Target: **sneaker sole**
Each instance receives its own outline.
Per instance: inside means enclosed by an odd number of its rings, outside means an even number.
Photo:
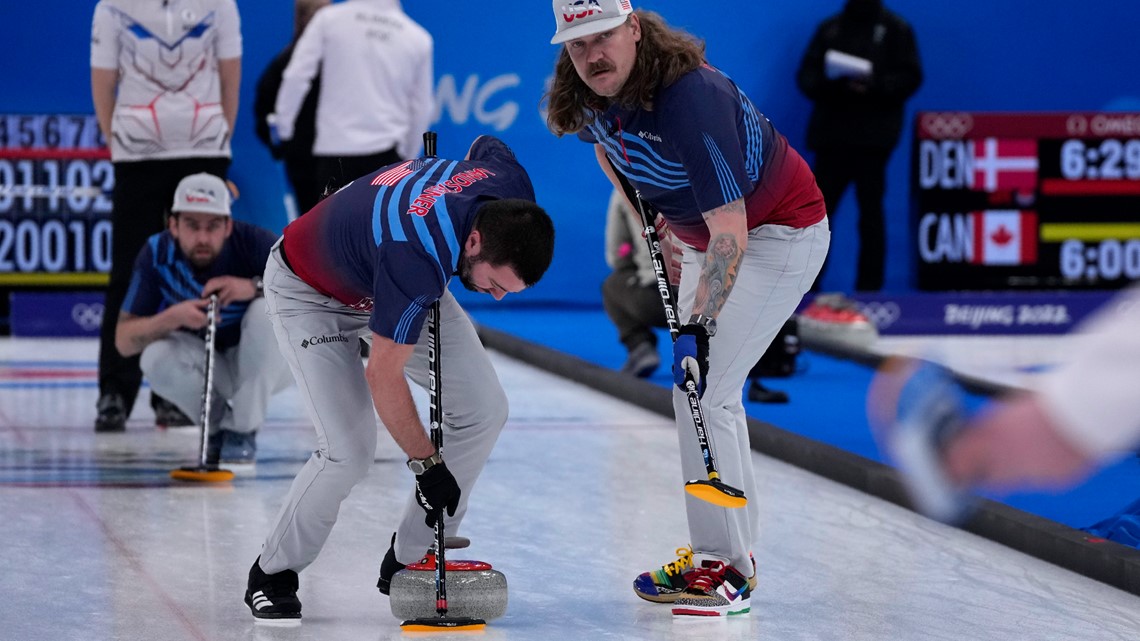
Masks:
[[[678,599],[681,594],[681,591],[674,594],[667,594],[654,596],[645,594],[639,591],[635,587],[634,591],[637,596],[644,600],[655,603],[661,603],[672,604]]]
[[[259,624],[271,626],[286,627],[299,626],[301,623],[301,613],[293,615],[287,614],[260,613],[254,609],[248,594],[244,600],[254,619],[255,624]]]
[[[671,611],[674,617],[694,617],[717,618],[731,616],[741,616],[750,614],[750,606],[745,606],[741,609],[733,610],[733,606],[725,606],[718,608],[693,608],[687,607],[675,608]]]
[[[273,627],[299,627],[303,621],[300,617],[278,618],[269,618],[259,617],[255,615],[254,618],[254,624]]]

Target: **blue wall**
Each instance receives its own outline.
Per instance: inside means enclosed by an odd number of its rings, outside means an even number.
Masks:
[[[517,300],[596,303],[606,270],[602,255],[603,212],[609,191],[588,146],[571,139],[558,140],[545,130],[538,104],[558,49],[548,43],[555,24],[549,2],[467,3],[405,0],[405,10],[435,35],[441,156],[460,156],[475,134],[492,133],[506,139],[532,173],[540,201],[556,219],[558,241],[555,265],[543,283]],[[1093,0],[1076,6],[1064,0],[963,0],[954,3],[888,0],[888,6],[905,16],[915,27],[927,80],[909,105],[910,110],[1042,111],[1061,110],[1140,110],[1140,56],[1134,48],[1140,5],[1136,0]],[[840,9],[843,0],[711,3],[659,0],[636,5],[661,12],[669,21],[707,39],[710,60],[734,78],[792,143],[801,150],[810,104],[795,88],[794,77],[800,56],[819,19]],[[92,112],[89,87],[89,27],[93,2],[46,0],[25,3],[8,0],[0,4],[0,41],[6,44],[0,64],[0,113]],[[242,190],[238,215],[279,230],[285,222],[282,175],[252,134],[251,104],[254,84],[263,66],[291,37],[291,3],[286,0],[238,0],[245,43],[242,107],[234,142],[233,178]],[[887,203],[889,238],[887,289],[899,291],[912,289],[913,252],[908,231],[909,129],[890,164]],[[823,285],[832,290],[852,287],[855,210],[849,196],[836,214],[831,272]]]

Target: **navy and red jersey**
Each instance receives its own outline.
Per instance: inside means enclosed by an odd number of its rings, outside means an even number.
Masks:
[[[810,169],[785,139],[727,76],[707,64],[690,72],[656,94],[652,110],[624,108],[615,104],[578,134],[583,141],[602,144],[608,157],[649,203],[663,215],[680,240],[702,251],[707,247],[709,233],[702,214],[743,197],[747,208],[749,229],[767,223],[803,228],[822,220],[824,207]]]
[[[475,216],[482,205],[490,200],[513,198],[535,201],[530,178],[507,145],[492,136],[478,137],[466,161],[426,158],[395,163],[358,179],[327,198],[284,229],[284,251],[292,271],[313,288],[353,308],[370,312],[369,329],[400,344],[415,344],[431,304],[440,298],[457,267],[463,244],[473,228]]]
[[[272,246],[277,240],[277,236],[268,230],[245,222],[234,220],[232,233],[223,245],[221,252],[209,266],[201,270],[196,269],[181,250],[177,241],[168,230],[151,236],[138,254],[127,293],[121,308],[123,312],[139,316],[154,316],[169,307],[186,300],[202,298],[202,289],[211,278],[228,275],[243,278],[251,278],[262,275]],[[235,301],[222,308],[218,319],[216,341],[217,350],[227,349],[237,344],[240,338],[241,321],[249,305],[249,301]]]

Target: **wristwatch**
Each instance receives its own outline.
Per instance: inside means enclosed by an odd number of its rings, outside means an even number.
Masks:
[[[262,296],[264,293],[264,285],[262,276],[257,275],[251,278],[253,284],[255,288],[255,296]]]
[[[698,314],[690,317],[689,324],[694,324],[703,327],[706,331],[707,335],[711,337],[715,335],[717,330],[716,320],[709,316],[702,314]]]
[[[442,463],[442,459],[438,451],[428,458],[422,459],[408,459],[407,464],[408,468],[417,476],[424,474],[427,470],[436,465]]]

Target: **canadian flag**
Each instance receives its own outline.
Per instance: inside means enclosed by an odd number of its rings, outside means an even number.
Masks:
[[[1014,190],[1031,193],[1036,189],[1038,181],[1038,154],[1037,141],[1032,139],[1000,139],[989,137],[979,140],[973,140],[973,189],[977,191],[993,192]]]
[[[1033,264],[1037,263],[1038,221],[1036,212],[1016,210],[988,210],[973,212],[974,248],[972,263],[990,265],[1012,265]]]

